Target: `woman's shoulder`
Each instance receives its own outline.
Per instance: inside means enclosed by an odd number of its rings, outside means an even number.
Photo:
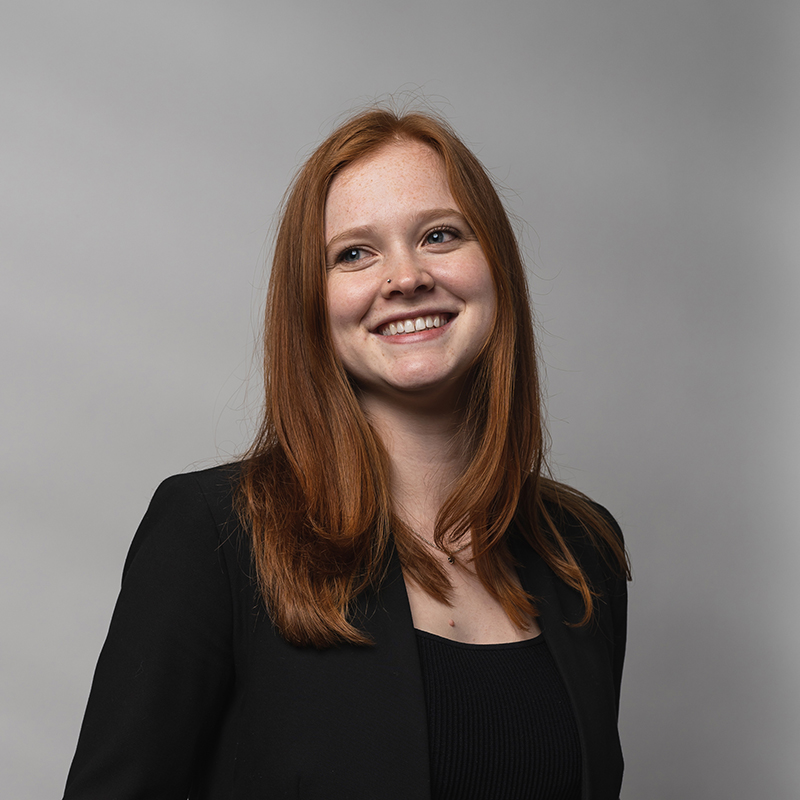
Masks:
[[[622,534],[619,524],[607,508],[581,492],[565,484],[548,479],[541,482],[541,511],[552,519],[563,532],[565,536],[583,540],[599,527],[607,527],[617,540],[622,541]]]
[[[220,551],[223,546],[241,540],[241,531],[234,504],[241,464],[226,464],[201,470],[173,475],[162,481],[156,490],[134,537],[125,565],[124,574],[143,554],[164,561],[191,561],[190,556]]]
[[[242,467],[241,463],[236,462],[184,473],[175,474],[163,480],[157,488],[149,506],[148,513],[178,512],[196,515],[209,514],[216,522],[228,523],[233,515],[235,498]]]
[[[545,503],[561,534],[573,544],[597,547],[599,538],[605,540],[606,536],[598,537],[599,528],[605,529],[605,533],[621,544],[625,543],[623,533],[617,520],[605,506],[583,495],[579,503],[557,504],[550,501]]]
[[[617,577],[623,578],[630,574],[623,534],[618,522],[606,507],[568,486],[548,480],[536,518],[538,534],[558,549],[557,537],[561,539],[582,569],[593,576]]]
[[[237,486],[242,467],[242,462],[234,462],[172,475],[163,480],[156,489],[154,499],[168,498],[192,503],[192,498],[204,498],[216,505],[232,499]]]

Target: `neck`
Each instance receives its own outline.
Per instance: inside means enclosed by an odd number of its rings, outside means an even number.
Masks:
[[[391,490],[396,512],[421,535],[432,538],[435,521],[441,507],[467,463],[467,457],[463,450],[458,430],[461,420],[461,413],[455,409],[447,411],[369,402],[364,402],[365,412],[388,452],[391,468]]]

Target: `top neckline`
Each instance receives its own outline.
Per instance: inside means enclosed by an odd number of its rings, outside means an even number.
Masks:
[[[417,636],[442,643],[459,648],[488,650],[489,649],[513,649],[530,646],[544,642],[544,634],[543,632],[534,637],[519,641],[495,643],[472,643],[453,640],[434,633],[415,628],[415,632]]]

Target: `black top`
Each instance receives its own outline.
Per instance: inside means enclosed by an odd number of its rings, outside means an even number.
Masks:
[[[417,630],[428,718],[432,800],[579,800],[581,767],[580,740],[568,695],[542,634],[527,641],[498,644],[465,644]]]

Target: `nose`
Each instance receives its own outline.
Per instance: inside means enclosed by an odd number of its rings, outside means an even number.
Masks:
[[[433,278],[416,254],[406,254],[392,259],[385,273],[386,277],[382,287],[383,296],[387,298],[394,296],[411,296],[424,293],[433,289],[435,283]]]

